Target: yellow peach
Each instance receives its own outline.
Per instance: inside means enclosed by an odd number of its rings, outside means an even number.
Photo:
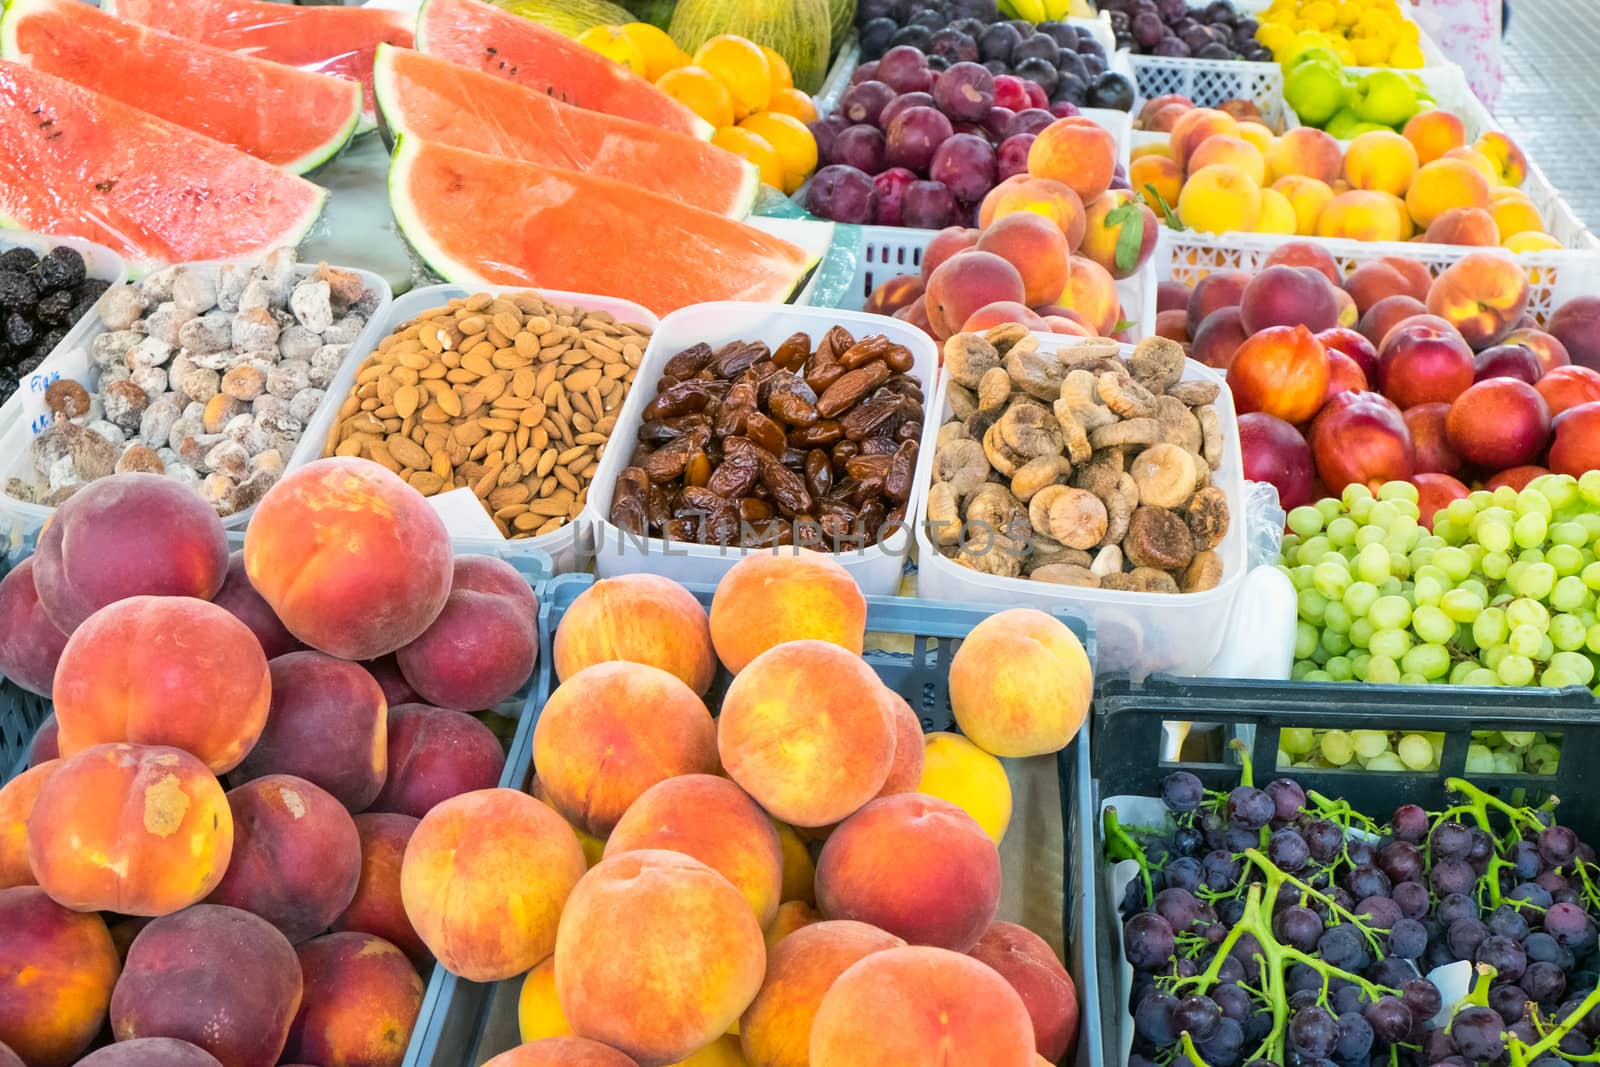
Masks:
[[[1372,131],[1358,136],[1350,142],[1345,154],[1343,175],[1354,189],[1369,190],[1401,195],[1409,187],[1419,165],[1416,149],[1408,139],[1392,131]]]
[[[1295,233],[1300,236],[1316,235],[1318,221],[1323,211],[1334,196],[1334,192],[1327,183],[1319,179],[1302,175],[1287,175],[1276,180],[1271,188],[1286,197],[1295,215]]]
[[[1220,233],[1253,230],[1259,218],[1262,205],[1261,188],[1244,171],[1226,164],[1216,164],[1201,169],[1190,176],[1179,197],[1177,215],[1186,226],[1203,232]]]

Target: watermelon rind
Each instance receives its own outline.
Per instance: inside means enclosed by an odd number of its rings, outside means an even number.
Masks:
[[[295,159],[277,165],[290,173],[307,177],[329,163],[349,144],[361,125],[363,108],[362,89],[359,83],[350,82],[351,106],[343,122],[326,140]],[[0,58],[29,65],[18,42],[18,27],[30,14],[53,6],[52,0],[6,0],[0,16]],[[115,16],[113,0],[106,0],[103,10]],[[183,38],[171,38],[175,43]],[[197,42],[185,42],[194,47]]]

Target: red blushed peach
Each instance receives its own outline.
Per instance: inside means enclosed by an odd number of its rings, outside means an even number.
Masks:
[[[99,915],[68,910],[36,886],[16,886],[0,892],[0,992],[0,1049],[7,1046],[29,1067],[64,1067],[75,1062],[100,1030],[121,965],[105,923]]]
[[[161,475],[137,473],[93,481],[62,504],[39,536],[35,559],[34,580],[43,610],[62,632],[70,634],[94,612],[112,602],[135,596],[169,596],[211,599],[224,584],[228,561],[227,539],[216,512],[188,488]]]
[[[1224,307],[1237,307],[1240,303],[1244,289],[1253,277],[1252,273],[1240,270],[1222,270],[1211,272],[1197,282],[1193,289],[1188,306],[1188,329],[1191,336],[1195,336],[1204,320],[1212,313]]]
[[[1453,500],[1468,497],[1469,489],[1457,479],[1447,474],[1432,472],[1414,474],[1411,480],[1418,488],[1419,523],[1431,532],[1438,512],[1447,507]]]
[[[1289,175],[1301,175],[1329,183],[1339,178],[1343,168],[1343,150],[1338,141],[1324,131],[1310,127],[1299,127],[1287,131],[1267,149],[1266,156],[1269,183]]]
[[[1239,410],[1244,413],[1262,411],[1296,425],[1311,419],[1327,397],[1328,363],[1325,349],[1304,325],[1271,327],[1253,335],[1237,351],[1227,373],[1227,381]]]
[[[772,923],[779,907],[782,885],[782,851],[776,830],[761,808],[733,782],[715,775],[694,775],[672,777],[649,788],[633,803],[615,827],[605,846],[605,857],[641,850],[669,850],[693,857],[724,876],[746,898],[763,929]]]
[[[1158,283],[1157,290],[1157,311],[1187,311],[1193,288],[1181,281],[1169,280]]]
[[[971,630],[951,660],[949,682],[951,706],[963,733],[985,751],[1001,757],[1023,757],[1058,752],[1075,738],[1086,717],[1093,688],[1093,671],[1079,639],[1063,622],[1035,609],[1011,609],[987,617]]]
[[[1503,485],[1519,492],[1527,486],[1534,479],[1551,473],[1548,469],[1534,465],[1523,465],[1501,471],[1485,482],[1485,487],[1492,491]]]
[[[1329,377],[1327,390],[1325,397],[1329,398],[1341,392],[1354,391],[1366,391],[1369,387],[1368,380],[1358,364],[1344,353],[1330,349],[1327,353],[1329,364]]]
[[[374,935],[398,947],[419,967],[425,966],[432,956],[406,916],[401,894],[401,869],[406,847],[420,822],[417,818],[398,814],[372,813],[355,816],[355,823],[361,844],[361,872],[355,893],[348,907],[331,925],[334,931],[352,931]]]
[[[1450,209],[1439,215],[1427,228],[1424,234],[1424,242],[1467,246],[1494,247],[1500,245],[1500,232],[1493,216],[1482,208],[1471,207]]]
[[[1600,371],[1600,297],[1579,296],[1569,300],[1556,310],[1547,323],[1547,330],[1565,349],[1572,363]]]
[[[1164,94],[1146,101],[1143,105],[1137,117],[1138,128],[1149,128],[1148,124],[1155,114],[1165,107],[1174,104],[1181,105],[1184,110],[1195,107],[1192,99],[1181,94]]]
[[[0,1067],[27,1067],[17,1055],[8,1047],[2,1042],[0,1042]]]
[[[1318,333],[1316,337],[1330,353],[1336,351],[1348,356],[1361,370],[1369,382],[1375,377],[1378,363],[1377,349],[1364,335],[1352,329],[1340,327]]]
[[[1174,160],[1182,166],[1187,166],[1188,159],[1199,146],[1210,137],[1216,135],[1237,137],[1239,133],[1238,122],[1231,116],[1217,109],[1194,108],[1177,118],[1170,133],[1169,142]]]
[[[68,637],[55,626],[41,608],[33,578],[35,558],[30,556],[15,567],[0,582],[0,675],[32,693],[48,697],[52,690],[57,665]]]
[[[866,620],[866,602],[852,576],[830,556],[798,548],[791,552],[752,553],[735,564],[719,582],[710,610],[710,633],[719,658],[735,674],[766,650],[787,641],[806,639],[827,640],[859,656],[863,649]]]
[[[1007,260],[991,252],[975,249],[954,255],[938,267],[929,278],[924,302],[936,336],[947,337],[956,332],[973,313],[985,306],[999,301],[1024,302],[1026,289],[1021,273]]]
[[[962,251],[975,247],[982,233],[980,229],[967,227],[953,226],[944,229],[935,234],[923,252],[920,264],[921,279],[925,288],[934,270],[946,260]]]
[[[195,598],[141,596],[120,600],[95,614],[72,634],[62,654],[53,692],[61,753],[70,756],[102,743],[125,741],[143,745],[170,745],[192,753],[214,772],[223,773],[237,766],[262,733],[270,706],[271,684],[266,660],[251,631],[225,610]]]
[[[1187,345],[1190,341],[1187,331],[1187,313],[1185,309],[1158,311],[1154,334]]]
[[[809,1067],[811,1023],[827,990],[846,969],[872,953],[905,946],[905,941],[865,923],[844,920],[815,923],[793,932],[770,951],[762,988],[739,1020],[739,1033],[743,1054],[750,1067]]]
[[[59,758],[58,726],[53,712],[43,722],[36,733],[30,746],[29,765],[36,766],[47,760]]]
[[[330,793],[352,812],[362,811],[372,803],[384,785],[387,767],[386,705],[379,683],[360,665],[310,651],[292,653],[270,661],[272,707],[259,741],[234,772],[233,781],[245,782],[271,774],[293,775],[306,779]]]
[[[1137,272],[1153,254],[1161,223],[1152,209],[1138,200],[1134,192],[1127,190],[1110,190],[1086,205],[1086,227],[1084,240],[1079,249],[1080,254],[1096,263],[1116,279],[1126,278]],[[1124,233],[1137,234],[1137,244],[1130,242],[1126,250],[1122,247]]]
[[[545,704],[534,731],[534,762],[553,806],[574,825],[600,838],[607,837],[631,804],[653,784],[681,774],[713,774],[717,769],[716,726],[701,699],[677,678],[655,667],[618,661],[587,667],[562,683]]]
[[[193,756],[174,748],[110,744],[93,747],[63,760],[38,793],[28,823],[29,864],[38,883],[58,902],[78,910],[105,910],[127,915],[158,916],[182,909],[206,896],[217,885],[229,863],[234,841],[233,819],[226,797],[215,777]]]
[[[1088,258],[1076,255],[1069,258],[1068,283],[1056,301],[1059,305],[1075,311],[1085,319],[1098,336],[1109,336],[1114,333],[1121,316],[1121,308],[1114,280],[1107,270]]]
[[[171,1038],[140,1038],[121,1042],[97,1050],[78,1062],[78,1067],[221,1067],[219,1061],[208,1052],[189,1042]],[[5,1060],[0,1055],[0,1066]]]
[[[1475,350],[1494,344],[1512,330],[1528,306],[1529,286],[1526,273],[1514,259],[1498,253],[1472,253],[1448,267],[1434,282],[1428,297],[1428,311],[1449,321]]]
[[[445,801],[423,818],[407,847],[401,871],[401,891],[406,913],[420,937],[448,971],[472,981],[497,981],[523,973],[548,956],[556,943],[556,927],[571,892],[587,868],[583,852],[571,827],[555,811],[527,794],[499,788],[468,793]]]
[[[296,949],[305,986],[300,1009],[291,1027],[283,1053],[284,1059],[339,1067],[401,1067],[421,1005],[424,988],[418,973],[400,950],[383,939],[360,933],[336,933],[313,939]]]
[[[874,952],[845,970],[824,995],[813,1022],[810,1049],[810,1067],[940,1067],[945,1064],[1027,1065],[1035,1062],[1033,1023],[1022,1000],[999,973],[972,958],[938,948],[906,947]]]
[[[907,702],[891,690],[889,694],[893,710],[895,741],[895,752],[889,775],[878,795],[882,796],[915,791],[922,777],[924,748],[922,722]]]
[[[1039,133],[1029,150],[1028,171],[1031,176],[1059,181],[1071,188],[1085,202],[1097,197],[1109,187],[1117,161],[1116,139],[1104,128],[1090,121],[1065,118],[1056,121]]]
[[[634,1059],[605,1045],[582,1038],[567,1036],[557,1036],[525,1044],[497,1056],[486,1063],[483,1067],[640,1067]]]
[[[301,968],[292,947],[278,930],[255,915],[233,908],[206,904],[154,920],[135,937],[110,1002],[111,1027],[119,1041],[145,1037],[175,1038],[190,1042],[214,1056],[225,1067],[271,1067],[278,1062],[288,1031],[302,1000]]]
[[[1502,344],[1515,344],[1529,349],[1538,357],[1543,373],[1547,374],[1557,368],[1569,365],[1571,361],[1565,346],[1551,334],[1542,330],[1527,326],[1519,326],[1502,340]]]
[[[1432,402],[1416,405],[1405,410],[1403,416],[1415,450],[1415,471],[1419,473],[1439,473],[1454,476],[1462,471],[1464,463],[1450,443],[1447,426],[1450,403]]]
[[[396,652],[397,663],[409,684],[431,705],[464,711],[489,710],[519,691],[531,675],[538,657],[537,603],[529,584],[508,562],[488,556],[461,556],[454,560],[452,589],[442,611],[420,636]]]
[[[767,958],[760,928],[746,900],[728,880],[690,855],[648,848],[608,857],[587,874],[574,890],[561,917],[555,948],[556,987],[562,1011],[573,1032],[618,1049],[645,1064],[669,1064],[684,1058],[726,1033],[760,990]]]
[[[229,791],[228,800],[234,817],[235,840],[231,863],[207,902],[246,910],[274,924],[291,943],[299,943],[323,931],[351,904],[361,873],[360,838],[352,818],[336,798],[307,780],[277,773],[257,779]]]
[[[1403,135],[1415,148],[1419,162],[1425,164],[1442,157],[1450,150],[1463,147],[1466,143],[1465,126],[1460,118],[1443,108],[1420,112],[1407,121],[1402,131]]]
[[[844,819],[880,793],[893,764],[895,745],[895,709],[887,689],[860,657],[824,641],[792,641],[768,650],[745,668],[728,687],[717,726],[717,748],[728,775],[775,817],[798,827],[824,827]]]
[[[1273,250],[1262,262],[1262,269],[1277,265],[1310,268],[1322,274],[1334,286],[1341,286],[1343,279],[1338,263],[1326,249],[1309,241],[1291,241]]]
[[[895,276],[879,285],[869,296],[863,310],[869,313],[891,316],[900,309],[908,306],[924,294],[924,284],[920,276],[913,274]]]
[[[1585,367],[1564,366],[1558,367],[1541,377],[1535,384],[1535,388],[1545,400],[1553,417],[1573,407],[1600,400],[1600,373]]]
[[[1419,289],[1401,271],[1396,265],[1386,260],[1379,260],[1359,265],[1344,282],[1344,288],[1352,297],[1360,314],[1365,315],[1373,305],[1386,297],[1397,295],[1409,296],[1420,301],[1425,300],[1431,281],[1424,270],[1423,283]]]
[[[461,712],[413,704],[390,708],[387,717],[387,773],[382,788],[370,806],[372,811],[404,814],[419,818],[448,798],[476,790],[492,788],[499,783],[506,757],[493,732],[476,718]]]
[[[872,924],[914,944],[938,946],[961,952],[969,951],[993,919],[999,902],[1001,872],[998,849],[977,821],[956,805],[922,793],[908,793],[877,799],[838,826],[823,847],[818,862],[817,888],[820,911],[829,919],[851,919]]]
[[[452,583],[452,556],[445,524],[418,491],[378,464],[354,458],[331,458],[316,461],[286,475],[260,501],[245,536],[244,559],[250,581],[290,632],[310,647],[345,659],[368,660],[400,649],[421,635],[444,608]]]
[[[1243,326],[1241,309],[1237,306],[1222,307],[1208,315],[1193,338],[1192,357],[1209,366],[1225,370],[1230,366],[1238,350],[1250,336]]]
[[[410,703],[422,703],[421,698],[403,677],[393,653],[374,660],[366,661],[362,665],[375,679],[383,691],[387,706],[391,708]]]
[[[255,590],[246,574],[241,550],[232,553],[229,558],[227,573],[222,587],[212,599],[213,603],[227,611],[246,625],[256,637],[264,654],[269,660],[293,652],[304,650],[305,646],[286,629],[263,598]]]
[[[1407,319],[1427,313],[1426,305],[1409,295],[1396,295],[1382,298],[1364,313],[1356,329],[1376,347],[1381,347],[1385,339],[1395,326]]]
[[[985,306],[976,311],[960,326],[959,333],[982,333],[996,326],[1011,323],[1019,323],[1036,332],[1049,332],[1049,324],[1040,316],[1024,304],[1010,301],[1001,301]]]
[[[1552,422],[1554,439],[1549,452],[1548,464],[1551,471],[1578,477],[1589,470],[1600,469],[1600,400],[1576,406],[1565,411]]]
[[[1496,179],[1501,185],[1512,187],[1521,186],[1526,177],[1529,169],[1526,157],[1520,148],[1502,131],[1489,131],[1479,137],[1472,147],[1487,158],[1494,167]]]
[[[634,574],[598,580],[575,599],[558,625],[553,642],[554,667],[561,682],[594,663],[622,660],[651,665],[670,672],[702,697],[711,686],[717,666],[706,609],[682,586],[660,575]]]
[[[1163,206],[1170,208],[1175,205],[1180,195],[1184,181],[1184,170],[1169,156],[1148,155],[1132,160],[1129,167],[1129,183],[1152,211],[1161,211]]]
[[[1077,1029],[1079,1012],[1076,989],[1066,969],[1043,938],[1021,926],[1007,922],[994,922],[971,952],[972,957],[992,968],[1008,982],[1021,998],[1032,1020],[1037,1053],[1051,1063],[1059,1062],[1073,1043]]]
[[[59,766],[61,761],[51,760],[29,769],[0,787],[0,889],[37,884],[28,860],[27,824],[40,791]]]
[[[1024,288],[1023,303],[1029,306],[1045,304],[1058,295],[1066,285],[1067,261],[1071,251],[1061,230],[1053,221],[1033,212],[1018,212],[999,219],[983,231],[976,248],[997,255],[1012,265],[1022,277]]]

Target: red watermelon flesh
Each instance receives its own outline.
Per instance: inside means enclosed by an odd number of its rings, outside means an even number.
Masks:
[[[444,279],[461,284],[527,286],[617,297],[636,302],[660,316],[692,303],[720,300],[783,302],[798,289],[814,260],[802,249],[747,225],[611,179],[468,151],[401,135],[397,143],[389,175],[390,203],[400,229],[417,254]]]
[[[418,50],[485,73],[508,79],[576,106],[621,116],[708,140],[714,130],[687,107],[612,60],[548,28],[478,0],[423,0],[417,23],[416,41]]]
[[[107,14],[77,0],[10,0],[0,21],[0,56],[62,78],[218,140],[298,174],[329,160],[354,134],[361,112],[361,90],[349,81],[268,62],[176,37]]]
[[[82,238],[106,245],[139,269],[173,262],[261,255],[277,247],[298,245],[319,215],[327,193],[316,185],[212,139],[67,81],[0,59],[0,223],[37,231]]]
[[[404,11],[335,6],[297,6],[260,0],[103,0],[102,6],[113,14],[175,35],[268,60],[361,82],[364,88],[364,129],[373,126],[374,110],[371,79],[376,48],[381,42],[410,48],[413,38],[411,17]]]
[[[748,213],[759,187],[759,173],[753,165],[730,152],[698,139],[605,113],[574,107],[505,79],[473,71],[419,52],[382,46],[379,51],[374,85],[384,125],[393,132],[459,148],[617,179],[703,209],[740,219]]]

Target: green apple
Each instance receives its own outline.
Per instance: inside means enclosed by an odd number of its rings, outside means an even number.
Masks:
[[[1342,108],[1324,124],[1323,129],[1330,135],[1339,140],[1348,140],[1356,136],[1356,128],[1361,122],[1358,116],[1348,107]]]
[[[1358,84],[1353,95],[1352,106],[1361,120],[1385,126],[1393,127],[1405,123],[1418,110],[1418,96],[1415,87],[1403,76],[1393,71],[1381,70],[1366,75]]]
[[[1352,138],[1364,133],[1381,131],[1388,132],[1397,132],[1394,127],[1378,123],[1364,122],[1358,122],[1353,126],[1349,135]]]
[[[1348,92],[1347,82],[1343,74],[1318,63],[1310,62],[1296,67],[1285,76],[1283,93],[1285,99],[1305,124],[1321,126],[1345,105]]]
[[[1326,47],[1314,46],[1303,50],[1293,55],[1285,65],[1285,69],[1290,71],[1308,63],[1318,64],[1336,72],[1342,71],[1342,64],[1336,53]]]

